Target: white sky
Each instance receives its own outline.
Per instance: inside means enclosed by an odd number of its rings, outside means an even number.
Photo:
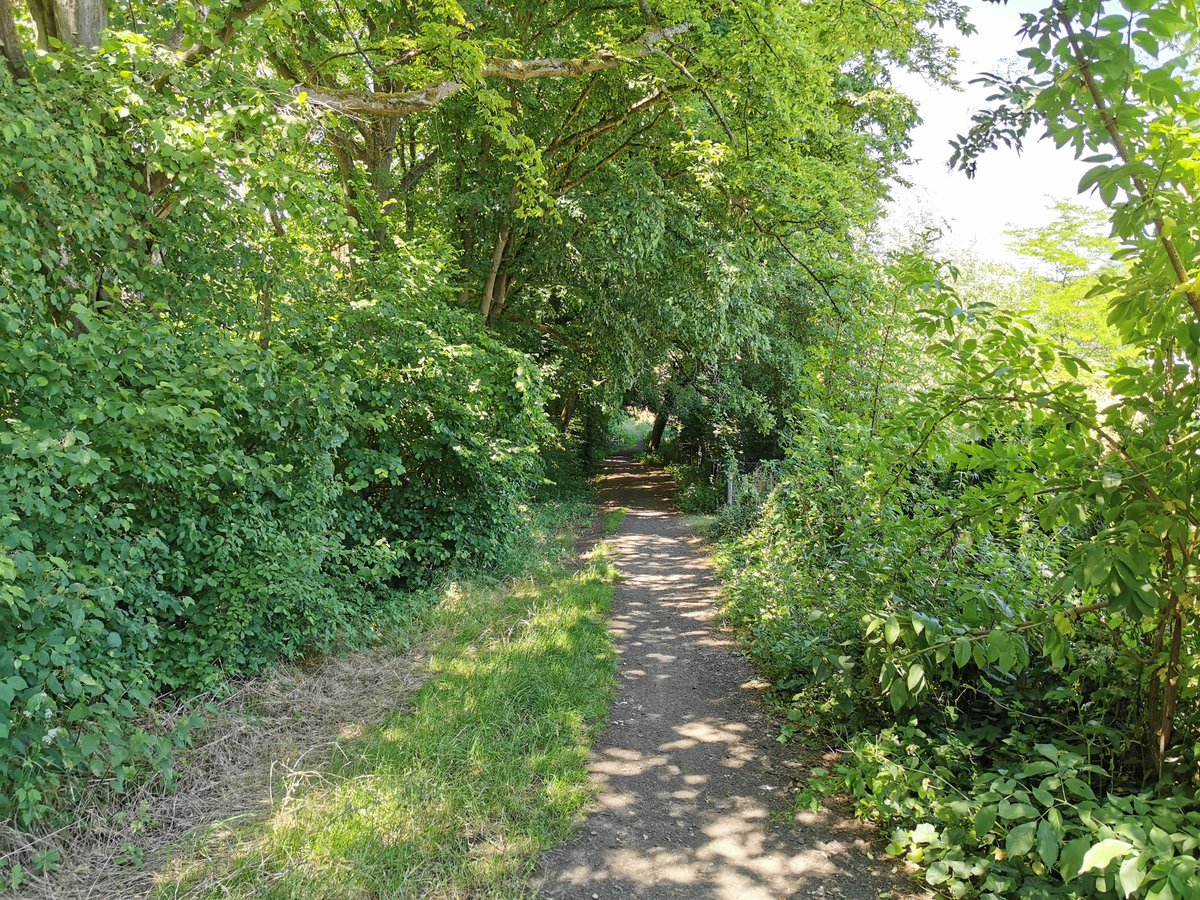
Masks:
[[[940,247],[950,256],[967,251],[983,258],[1012,262],[1015,257],[1006,250],[1005,228],[1011,225],[1025,227],[1047,223],[1051,198],[1076,197],[1076,186],[1088,166],[1075,160],[1070,148],[1057,149],[1050,140],[1038,140],[1042,132],[1037,125],[1021,155],[1009,149],[992,150],[979,160],[977,175],[970,181],[961,171],[948,172],[949,140],[969,129],[971,113],[987,106],[988,87],[967,84],[977,73],[1002,68],[1024,44],[1015,34],[1020,27],[1020,13],[1040,9],[1044,3],[1027,0],[1011,0],[1006,4],[968,0],[969,18],[978,31],[968,38],[948,30],[945,41],[961,50],[958,68],[961,90],[934,85],[908,73],[896,73],[896,86],[915,100],[924,122],[915,130],[911,155],[917,161],[902,172],[913,188],[894,188],[894,199],[884,224],[885,231],[903,234],[915,226],[938,225],[947,233]],[[1099,204],[1094,198],[1079,197],[1077,201],[1088,205]]]

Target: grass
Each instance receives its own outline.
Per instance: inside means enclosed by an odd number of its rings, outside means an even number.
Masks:
[[[604,529],[604,534],[609,535],[613,534],[619,530],[629,511],[627,508],[622,507],[614,509],[608,511],[605,516]]]
[[[609,442],[611,451],[618,452],[634,449],[642,445],[654,425],[654,415],[648,411],[643,409],[628,411],[621,421],[613,426]]]
[[[566,838],[588,798],[586,757],[595,730],[605,718],[612,688],[614,656],[607,628],[614,572],[602,544],[577,568],[569,554],[573,534],[559,514],[542,512],[541,535],[527,547],[521,577],[489,585],[453,584],[430,614],[423,644],[430,678],[413,697],[396,699],[405,709],[336,743],[326,760],[279,782],[269,817],[223,823],[196,840],[158,893],[160,897],[187,896],[279,898],[430,897],[518,897],[529,893],[528,881],[539,851]]]

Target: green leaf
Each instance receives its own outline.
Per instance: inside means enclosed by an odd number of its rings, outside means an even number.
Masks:
[[[967,637],[961,636],[955,641],[954,648],[954,661],[959,668],[965,667],[971,659],[971,642]]]
[[[1087,837],[1081,837],[1070,842],[1062,849],[1060,857],[1060,872],[1065,882],[1069,882],[1078,876],[1081,872],[1084,858],[1091,846],[1091,839]]]
[[[994,825],[996,820],[997,810],[994,805],[984,805],[977,811],[974,821],[974,830],[977,838],[981,838],[990,832]]]
[[[925,672],[923,666],[919,664],[915,664],[908,670],[906,682],[909,692],[916,693],[923,686],[925,679]]]
[[[1071,778],[1065,779],[1064,784],[1073,795],[1081,799],[1096,800],[1095,794],[1089,785],[1077,778]]]
[[[1006,851],[1010,857],[1020,857],[1028,854],[1035,844],[1035,834],[1037,823],[1029,821],[1016,826],[1009,831],[1006,838]]]
[[[1058,858],[1061,844],[1060,836],[1047,819],[1042,819],[1038,824],[1037,828],[1036,839],[1038,855],[1047,868],[1053,867]]]
[[[78,746],[80,753],[86,756],[94,755],[100,747],[101,739],[99,735],[89,734],[82,734],[78,740]]]
[[[1118,874],[1118,882],[1127,897],[1133,896],[1145,879],[1147,874],[1140,857],[1132,855],[1121,864]]]
[[[1113,838],[1102,840],[1090,847],[1084,855],[1079,872],[1083,873],[1093,870],[1103,871],[1112,861],[1133,851],[1133,845],[1129,842]]]
[[[898,618],[893,615],[888,618],[884,626],[884,635],[886,642],[890,645],[895,644],[900,636],[901,630],[901,626]]]
[[[1028,803],[1018,802],[1014,802],[1007,799],[1000,801],[998,809],[1000,817],[1007,820],[1032,819],[1038,815],[1037,809]]]

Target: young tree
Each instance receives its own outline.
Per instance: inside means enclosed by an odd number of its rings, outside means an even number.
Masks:
[[[1084,206],[1066,199],[1057,199],[1053,205],[1054,218],[1045,225],[1025,228],[1009,228],[1005,233],[1010,238],[1009,247],[1016,253],[1044,264],[1061,284],[1086,275],[1095,275],[1112,266],[1112,258],[1119,245],[1109,234],[1111,227],[1108,216],[1104,211]]]
[[[1177,741],[1176,719],[1182,687],[1192,675],[1200,539],[1199,476],[1190,462],[1200,438],[1195,412],[1200,399],[1200,288],[1197,284],[1197,248],[1200,243],[1200,197],[1194,189],[1200,152],[1200,134],[1190,113],[1200,102],[1200,71],[1193,51],[1200,36],[1200,8],[1187,0],[1158,3],[1130,0],[1117,12],[1097,0],[1058,0],[1037,13],[1024,16],[1028,73],[1010,81],[994,78],[996,107],[976,116],[974,128],[958,142],[954,159],[970,173],[980,152],[1000,141],[1018,143],[1040,122],[1059,146],[1069,146],[1094,165],[1081,181],[1080,191],[1094,187],[1111,212],[1112,229],[1128,267],[1105,274],[1100,283],[1109,303],[1109,319],[1140,356],[1116,371],[1107,382],[1115,403],[1092,415],[1084,408],[1062,408],[1061,435],[1043,445],[1052,451],[1036,470],[1056,473],[1050,481],[1056,492],[1042,514],[1046,524],[1096,516],[1104,527],[1076,556],[1069,582],[1101,593],[1112,612],[1153,623],[1153,648],[1144,670],[1146,746],[1153,770],[1163,776]]]

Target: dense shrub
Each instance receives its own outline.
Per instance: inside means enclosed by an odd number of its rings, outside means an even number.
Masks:
[[[1072,546],[1088,538],[1088,525],[1047,534],[1019,517],[1008,526],[975,527],[969,512],[987,493],[976,472],[925,464],[887,490],[870,461],[896,457],[865,429],[851,424],[834,428],[809,419],[782,470],[781,478],[747,534],[728,543],[720,560],[727,614],[745,636],[751,652],[774,684],[786,714],[785,739],[832,733],[845,751],[830,771],[818,770],[810,797],[841,791],[855,797],[861,814],[890,828],[891,852],[923,866],[927,883],[954,896],[1006,897],[1193,896],[1200,887],[1195,859],[1200,843],[1200,799],[1190,785],[1147,787],[1136,720],[1140,686],[1135,653],[1147,653],[1145,632],[1120,619],[1089,613],[1051,620],[1061,588],[1054,577]],[[996,435],[990,444],[997,453],[1004,439]]]
[[[666,468],[676,485],[675,500],[681,510],[688,513],[707,514],[714,513],[720,506],[724,499],[723,490],[711,478],[694,466],[684,463],[671,463]]]
[[[0,816],[27,828],[53,818],[82,789],[115,787],[167,764],[191,721],[166,734],[147,712],[157,698],[185,701],[273,663],[357,643],[410,617],[411,592],[448,564],[494,565],[503,558],[530,487],[538,481],[537,449],[548,435],[541,378],[532,360],[483,332],[475,316],[449,304],[448,251],[436,238],[391,241],[388,252],[361,253],[363,224],[346,211],[340,186],[296,161],[310,146],[310,121],[231,73],[171,69],[167,92],[161,48],[135,35],[112,34],[96,52],[37,57],[35,78],[16,81],[0,70],[0,359],[0,757]]]
[[[338,323],[309,318],[264,348],[203,321],[184,326],[152,314],[81,314],[78,335],[10,302],[2,308],[0,408],[0,508],[5,522],[0,615],[0,747],[9,763],[0,775],[0,814],[31,823],[60,805],[70,772],[122,782],[146,767],[164,764],[181,735],[150,734],[137,717],[164,690],[187,696],[271,663],[353,642],[405,615],[405,591],[451,561],[496,562],[535,472],[533,462],[543,423],[539,379],[524,357],[482,339],[468,340],[452,317],[444,317],[445,333],[376,308]]]

